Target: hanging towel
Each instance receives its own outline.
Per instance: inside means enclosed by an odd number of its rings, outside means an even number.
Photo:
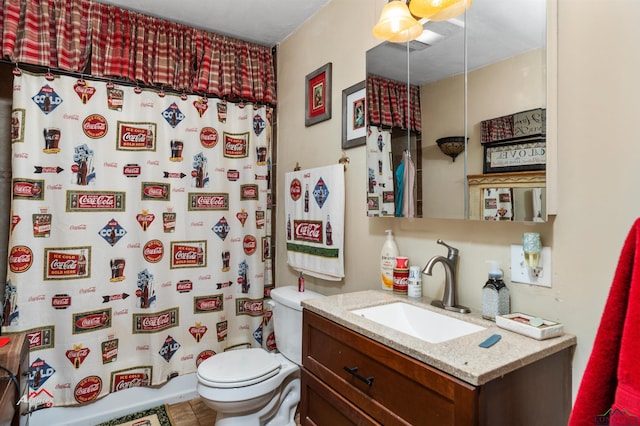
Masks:
[[[416,172],[414,164],[409,153],[406,150],[403,154],[403,163],[405,163],[403,181],[404,179],[404,196],[402,202],[402,216],[411,218],[415,217],[415,199],[414,195],[415,179]]]
[[[285,208],[286,216],[287,258],[288,264],[294,269],[308,275],[327,280],[338,281],[344,277],[344,261],[343,257],[345,192],[344,187],[344,165],[336,165],[285,173]]]
[[[583,376],[569,422],[569,426],[584,426],[598,424],[631,424],[631,420],[640,418],[640,364],[638,360],[640,349],[640,220],[637,219],[625,241],[596,336],[590,357]]]
[[[395,207],[395,217],[402,217],[402,212],[404,192],[404,187],[405,163],[403,160],[398,166],[395,171],[396,181]]]

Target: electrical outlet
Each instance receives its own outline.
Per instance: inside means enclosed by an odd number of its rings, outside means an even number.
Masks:
[[[511,245],[511,281],[516,282],[541,286],[551,287],[551,279],[552,275],[551,266],[551,247],[542,247],[540,261],[541,271],[537,277],[532,274],[525,265],[523,246],[521,245]]]

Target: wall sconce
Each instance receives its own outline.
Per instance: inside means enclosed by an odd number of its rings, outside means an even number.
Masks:
[[[405,42],[414,40],[421,35],[424,29],[421,23],[416,20],[410,13],[408,8],[404,0],[391,0],[383,9],[379,20],[372,30],[373,35],[377,38],[391,42]]]
[[[459,16],[471,7],[472,0],[411,0],[409,4],[409,9],[412,15],[422,18],[427,18],[432,21],[444,21]]]
[[[465,147],[465,140],[464,136],[451,136],[437,139],[436,142],[441,151],[446,155],[450,156],[454,163],[457,156],[464,151]]]
[[[531,276],[538,277],[542,271],[542,267],[540,265],[540,258],[542,250],[541,242],[539,233],[527,232],[528,233],[523,233],[522,240],[524,254],[525,264]]]

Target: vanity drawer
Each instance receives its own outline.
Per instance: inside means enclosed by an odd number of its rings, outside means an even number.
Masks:
[[[471,425],[476,423],[478,408],[476,388],[412,358],[339,325],[307,310],[304,310],[303,353],[303,366],[321,381],[379,422],[385,424],[412,424]]]
[[[303,369],[301,377],[302,396],[300,418],[302,425],[338,425],[379,426],[380,424],[343,397],[335,392],[325,384],[317,379],[314,375]]]

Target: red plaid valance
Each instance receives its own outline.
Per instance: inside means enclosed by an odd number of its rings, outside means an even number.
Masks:
[[[154,85],[181,91],[204,93],[217,97],[276,104],[275,73],[271,48],[204,31],[89,0],[1,0],[3,8],[0,18],[0,38],[3,59],[18,63],[26,63],[51,68],[103,77],[121,78],[147,85]]]
[[[408,112],[407,104],[407,84],[387,79],[370,74],[367,78],[366,93],[367,91],[367,104],[368,124],[394,127],[407,128],[407,112],[410,116],[409,122],[411,130],[421,132],[421,121],[420,90],[418,86],[410,86],[410,108]]]

